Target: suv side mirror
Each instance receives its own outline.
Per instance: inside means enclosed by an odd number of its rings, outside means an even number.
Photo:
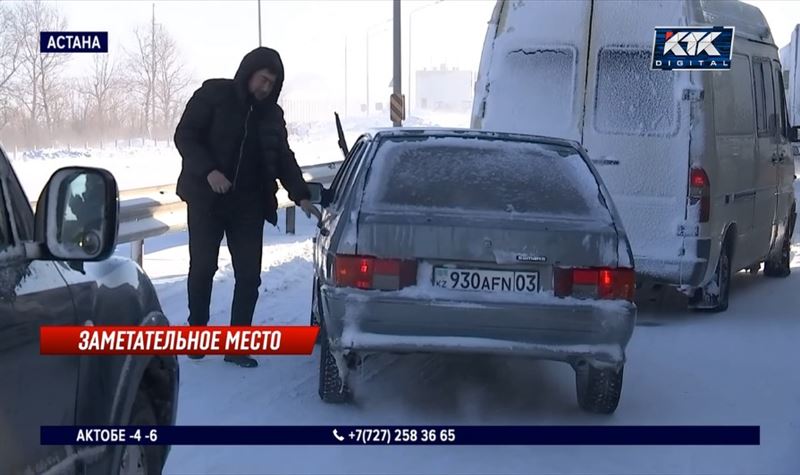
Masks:
[[[108,258],[114,252],[118,231],[118,188],[112,173],[102,169],[82,167],[67,167],[54,172],[41,194],[37,205],[35,233],[36,241],[46,249],[42,259],[49,259],[75,261],[100,261]]]
[[[793,126],[789,128],[789,141],[792,142],[800,142],[800,126]]]

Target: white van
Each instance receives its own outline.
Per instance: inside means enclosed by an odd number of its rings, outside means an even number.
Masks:
[[[758,8],[739,2],[677,1],[660,2],[556,1],[498,1],[488,28],[479,70],[471,127],[575,139],[585,147],[613,197],[632,244],[639,280],[674,285],[690,297],[690,306],[715,311],[726,310],[731,272],[743,269],[755,271],[765,262],[764,275],[782,277],[790,273],[790,242],[795,218],[794,173],[789,136],[798,132],[787,124],[781,67],[768,24]],[[650,70],[655,27],[686,26],[735,26],[731,69],[727,71],[672,71]]]

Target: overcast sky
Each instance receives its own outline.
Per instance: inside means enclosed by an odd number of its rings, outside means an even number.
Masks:
[[[343,95],[346,77],[351,105],[363,102],[366,79],[366,47],[369,40],[370,90],[376,96],[388,95],[392,71],[391,0],[338,1],[334,0],[300,0],[284,1],[262,0],[262,44],[278,49],[283,56],[288,78],[287,91],[302,90],[306,97],[324,97],[334,94]],[[232,77],[243,54],[258,45],[258,0],[159,0],[154,2],[156,22],[164,24],[177,41],[196,81],[211,77]],[[407,82],[408,38],[412,39],[411,60],[414,69],[446,66],[477,71],[487,22],[495,4],[494,0],[403,0],[403,83]],[[69,30],[109,31],[111,56],[121,58],[121,48],[132,44],[132,31],[135,26],[147,27],[151,20],[153,1],[84,1],[61,0],[53,2],[66,15]],[[800,0],[746,1],[759,7],[768,20],[777,44],[783,46],[789,42],[792,29],[800,22]],[[84,68],[87,57],[74,62],[73,73]],[[408,14],[413,11],[412,32],[408,32]]]

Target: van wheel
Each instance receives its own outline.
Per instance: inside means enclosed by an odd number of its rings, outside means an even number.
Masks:
[[[164,461],[164,447],[153,445],[126,445],[123,450],[118,473],[122,475],[153,475],[160,474]],[[158,425],[157,419],[152,404],[144,391],[140,390],[135,399],[128,425],[133,426],[154,426]]]
[[[768,277],[775,277],[784,278],[789,276],[791,272],[790,264],[791,258],[791,247],[790,240],[786,236],[782,245],[780,254],[774,259],[769,260],[765,262],[764,275]]]
[[[618,369],[610,368],[599,369],[587,364],[575,368],[576,378],[577,399],[580,407],[587,412],[602,414],[612,414],[617,409],[621,394],[624,366]]]
[[[689,306],[693,309],[709,312],[723,312],[727,310],[729,301],[731,274],[729,244],[727,240],[723,244],[716,269],[711,281],[705,287],[697,289],[693,297],[690,299]]]
[[[318,390],[320,398],[327,403],[344,403],[349,402],[352,398],[352,393],[346,382],[341,377],[335,358],[330,349],[330,345],[324,323],[320,327],[320,338],[321,342],[320,349],[319,382],[319,386]]]

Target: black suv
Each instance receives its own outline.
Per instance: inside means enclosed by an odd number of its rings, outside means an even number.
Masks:
[[[40,446],[40,425],[172,425],[176,418],[179,370],[177,357],[125,356],[40,356],[39,327],[46,325],[168,325],[151,281],[133,261],[113,256],[118,229],[118,189],[113,176],[105,170],[79,167],[64,168],[54,173],[40,196],[35,216],[7,157],[0,149],[0,473],[160,473],[170,449],[164,446]]]

